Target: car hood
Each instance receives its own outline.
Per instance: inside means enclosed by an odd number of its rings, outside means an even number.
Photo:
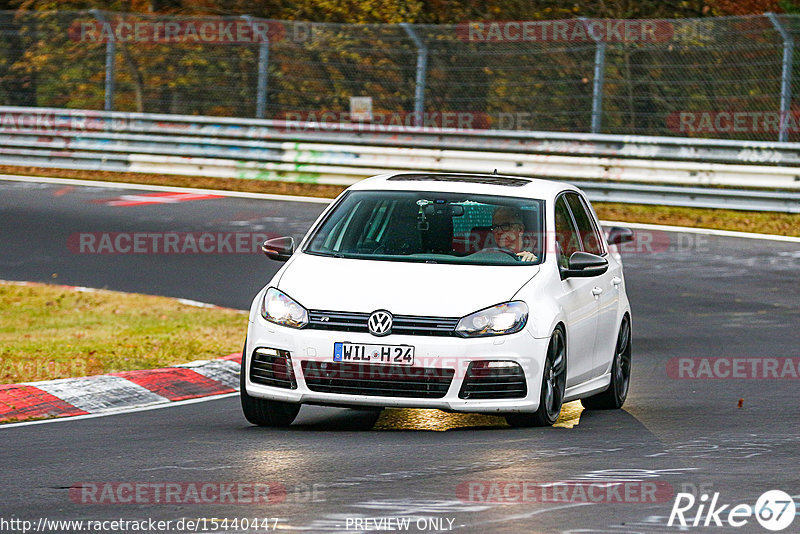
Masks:
[[[394,314],[447,317],[459,317],[508,300],[527,282],[539,272],[539,266],[494,266],[435,264],[336,258],[297,254],[291,259],[278,284],[279,288],[307,309],[369,313],[383,308]]]

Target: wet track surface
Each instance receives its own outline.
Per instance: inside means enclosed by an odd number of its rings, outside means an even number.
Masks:
[[[800,502],[800,434],[799,381],[786,372],[781,379],[687,379],[675,374],[675,358],[800,358],[800,244],[671,233],[658,236],[659,250],[624,253],[626,284],[633,311],[633,375],[630,395],[622,412],[588,412],[571,402],[555,429],[510,429],[500,418],[429,411],[387,410],[377,419],[371,412],[305,407],[291,429],[256,429],[243,420],[236,396],[144,412],[1,429],[3,482],[0,492],[0,516],[36,520],[40,517],[82,519],[278,518],[278,529],[327,532],[376,530],[377,523],[357,523],[357,519],[411,518],[409,532],[653,532],[680,531],[666,525],[676,492],[719,494],[720,504],[754,503],[764,491],[781,488]],[[221,197],[170,204],[112,205],[106,200],[143,192],[0,181],[0,279],[29,280],[183,297],[243,309],[280,266],[258,254],[83,254],[73,246],[78,232],[257,232],[301,236],[325,205]],[[270,504],[97,504],[69,489],[79,483],[270,483],[286,490]],[[541,500],[541,493],[521,497],[509,483],[568,481],[624,481],[633,492],[643,482],[656,482],[656,498],[593,498],[576,492]],[[744,528],[690,528],[686,531],[767,532],[752,517]],[[786,532],[800,532],[799,517]]]

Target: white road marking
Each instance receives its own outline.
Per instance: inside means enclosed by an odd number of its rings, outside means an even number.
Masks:
[[[315,197],[309,197],[235,191],[179,187],[130,183],[57,178],[0,174],[0,180],[34,183],[39,183],[120,189],[173,192],[178,192],[212,194],[229,197],[300,202],[329,204],[334,199]]]
[[[212,194],[229,197],[283,201],[329,204],[333,199],[314,197],[309,197],[206,189],[201,189],[167,186],[113,182],[26,176],[0,174],[0,180],[65,185],[155,191],[165,191]],[[800,237],[785,236],[700,228],[611,221],[600,221],[605,226],[625,226],[635,229],[648,229],[669,232],[690,233],[730,237],[771,240],[800,243]]]
[[[542,509],[538,509],[533,511],[519,514],[512,514],[496,519],[486,520],[468,524],[462,524],[458,527],[473,527],[481,525],[491,524],[501,522],[505,522],[528,518],[545,513],[583,506],[591,506],[596,503],[576,503],[566,505]]]
[[[131,413],[174,407],[217,400],[239,395],[239,392],[230,393],[180,401],[174,401],[161,404],[131,408],[126,408],[111,410],[101,413],[83,415],[42,420],[31,421],[16,423],[0,424],[0,432],[7,429],[27,426],[75,421]]]
[[[650,224],[640,223],[634,223],[615,221],[606,221],[600,220],[601,224],[605,227],[616,226],[621,226],[628,227],[632,229],[657,230],[667,232],[687,233],[740,238],[770,240],[787,242],[800,243],[800,237],[753,233],[713,229]]]

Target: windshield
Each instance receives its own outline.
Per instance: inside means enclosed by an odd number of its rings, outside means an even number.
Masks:
[[[535,265],[543,261],[544,200],[459,193],[393,191],[353,191],[340,201],[314,233],[305,249],[306,253],[347,258],[417,262],[496,265]]]

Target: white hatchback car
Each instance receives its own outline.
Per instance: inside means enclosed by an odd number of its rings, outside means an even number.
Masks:
[[[406,173],[381,175],[356,183],[340,195],[320,216],[296,249],[291,236],[265,241],[263,248],[268,257],[287,262],[253,301],[241,367],[241,401],[245,416],[253,425],[289,426],[303,404],[369,408],[401,407],[501,414],[514,426],[541,426],[554,424],[564,402],[580,399],[586,408],[620,408],[628,394],[631,366],[631,318],[620,258],[613,245],[632,239],[631,230],[613,227],[605,240],[595,213],[581,190],[563,182],[495,175]]]

